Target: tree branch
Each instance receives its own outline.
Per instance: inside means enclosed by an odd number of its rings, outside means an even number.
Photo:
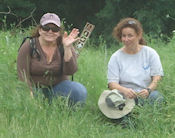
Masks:
[[[32,19],[35,23],[36,24],[37,24],[33,16],[34,11],[35,13],[36,8],[34,8],[31,12],[29,16],[21,20],[16,26],[17,27],[19,27],[22,23],[31,18],[32,18]]]
[[[21,26],[22,23],[31,18],[34,22],[36,24],[37,24],[33,16],[34,11],[35,13],[36,8],[34,8],[31,12],[29,16],[21,20],[21,18],[19,16],[12,12],[9,6],[7,6],[8,10],[8,12],[0,12],[0,14],[11,15],[15,16],[19,22],[16,26],[17,27]]]
[[[0,12],[0,14],[12,15],[16,17],[19,17],[14,13],[12,13],[10,7],[8,5],[7,7],[9,11],[7,12]]]

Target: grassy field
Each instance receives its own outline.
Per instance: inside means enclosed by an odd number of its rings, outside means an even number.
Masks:
[[[54,101],[52,105],[49,105],[40,98],[36,99],[32,99],[29,95],[29,91],[28,87],[17,79],[16,68],[16,60],[18,48],[24,36],[24,33],[12,33],[8,32],[0,32],[0,137],[5,138],[84,138],[116,138],[120,137],[125,138],[175,138],[175,60],[175,38],[171,40],[168,44],[165,44],[159,40],[149,40],[148,45],[156,49],[160,56],[164,70],[164,77],[159,85],[158,89],[164,96],[167,104],[159,108],[146,105],[143,107],[135,107],[129,118],[124,118],[123,122],[125,122],[125,127],[115,121],[108,119],[102,115],[98,108],[97,103],[99,96],[104,89],[107,89],[107,85],[106,74],[108,61],[112,53],[120,47],[112,45],[110,49],[106,49],[107,44],[102,41],[98,48],[94,44],[89,42],[86,47],[81,53],[78,60],[79,68],[78,72],[74,76],[74,80],[82,83],[87,87],[88,93],[87,104],[82,108],[77,108],[73,110],[67,107],[65,103],[59,99]]]

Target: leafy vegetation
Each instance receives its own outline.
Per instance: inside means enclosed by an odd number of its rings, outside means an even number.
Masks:
[[[27,27],[39,22],[40,17],[47,12],[55,12],[60,16],[62,20],[66,21],[66,27],[72,24],[71,28],[72,27],[83,28],[83,27],[87,21],[95,25],[96,26],[93,35],[103,35],[105,40],[110,41],[112,40],[111,35],[112,30],[119,20],[126,17],[133,17],[138,19],[143,25],[146,34],[149,35],[166,40],[168,39],[164,36],[172,36],[172,32],[175,28],[175,13],[174,11],[175,7],[174,0],[155,0],[157,1],[149,0],[132,0],[132,2],[129,0],[84,0],[51,0],[47,1],[39,0],[0,0],[0,26],[4,28],[9,28],[13,26]],[[1,12],[7,12],[4,14]]]
[[[106,74],[108,61],[112,53],[121,46],[111,45],[109,49],[104,41],[101,37],[99,47],[92,42],[88,41],[86,48],[83,49],[78,59],[79,69],[74,77],[75,81],[78,81],[82,83],[87,87],[88,93],[87,103],[83,108],[77,107],[73,109],[67,107],[66,101],[62,101],[61,99],[54,100],[52,105],[48,105],[46,101],[43,101],[42,97],[40,97],[33,99],[30,96],[28,87],[22,82],[18,81],[16,71],[16,60],[18,48],[25,33],[19,32],[15,34],[8,31],[4,32],[0,32],[0,108],[0,137],[13,137],[22,138],[26,137],[33,138],[46,138],[51,137],[68,138],[66,137],[75,138],[107,138],[126,137],[130,138],[132,137],[139,138],[137,137],[148,138],[162,138],[166,137],[171,138],[175,137],[175,101],[174,103],[175,95],[175,65],[174,61],[175,55],[174,53],[175,49],[175,38],[172,38],[168,44],[164,44],[161,40],[152,39],[152,38],[147,39],[149,45],[156,49],[160,56],[163,66],[165,75],[162,81],[159,85],[158,89],[164,96],[167,103],[158,108],[156,105],[152,107],[150,105],[146,105],[143,107],[136,107],[128,118],[124,118],[123,123],[108,119],[102,115],[98,108],[97,103],[99,97],[102,91],[107,88]]]

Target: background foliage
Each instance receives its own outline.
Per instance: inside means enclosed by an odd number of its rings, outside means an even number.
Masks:
[[[16,15],[8,14],[0,14],[0,23],[1,27],[7,24],[9,28],[9,26],[15,25],[19,23],[23,19],[24,19],[30,15],[32,10],[36,8],[35,12],[32,14],[36,22],[38,23],[40,18],[44,13],[49,12],[54,12],[58,14],[62,20],[67,20],[67,27],[77,27],[82,29],[86,22],[88,21],[96,25],[93,35],[97,36],[102,35],[107,40],[111,40],[111,33],[113,28],[121,18],[128,17],[133,17],[139,19],[143,25],[146,34],[148,34],[157,38],[161,38],[165,39],[165,36],[172,36],[172,32],[175,28],[175,11],[174,13],[175,5],[175,0],[132,0],[71,0],[51,0],[47,1],[39,0],[0,0],[0,12],[8,12],[8,5],[11,10],[11,12]],[[35,22],[30,18],[22,23],[20,27],[27,27],[33,25]]]

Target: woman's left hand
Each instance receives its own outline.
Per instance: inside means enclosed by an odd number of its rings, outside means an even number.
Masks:
[[[139,97],[146,98],[149,96],[149,93],[147,89],[142,89],[144,90],[141,90],[138,94]]]
[[[64,33],[63,38],[63,44],[64,48],[70,47],[71,45],[79,39],[78,34],[79,34],[79,30],[75,28],[74,28],[68,36],[67,32]]]

